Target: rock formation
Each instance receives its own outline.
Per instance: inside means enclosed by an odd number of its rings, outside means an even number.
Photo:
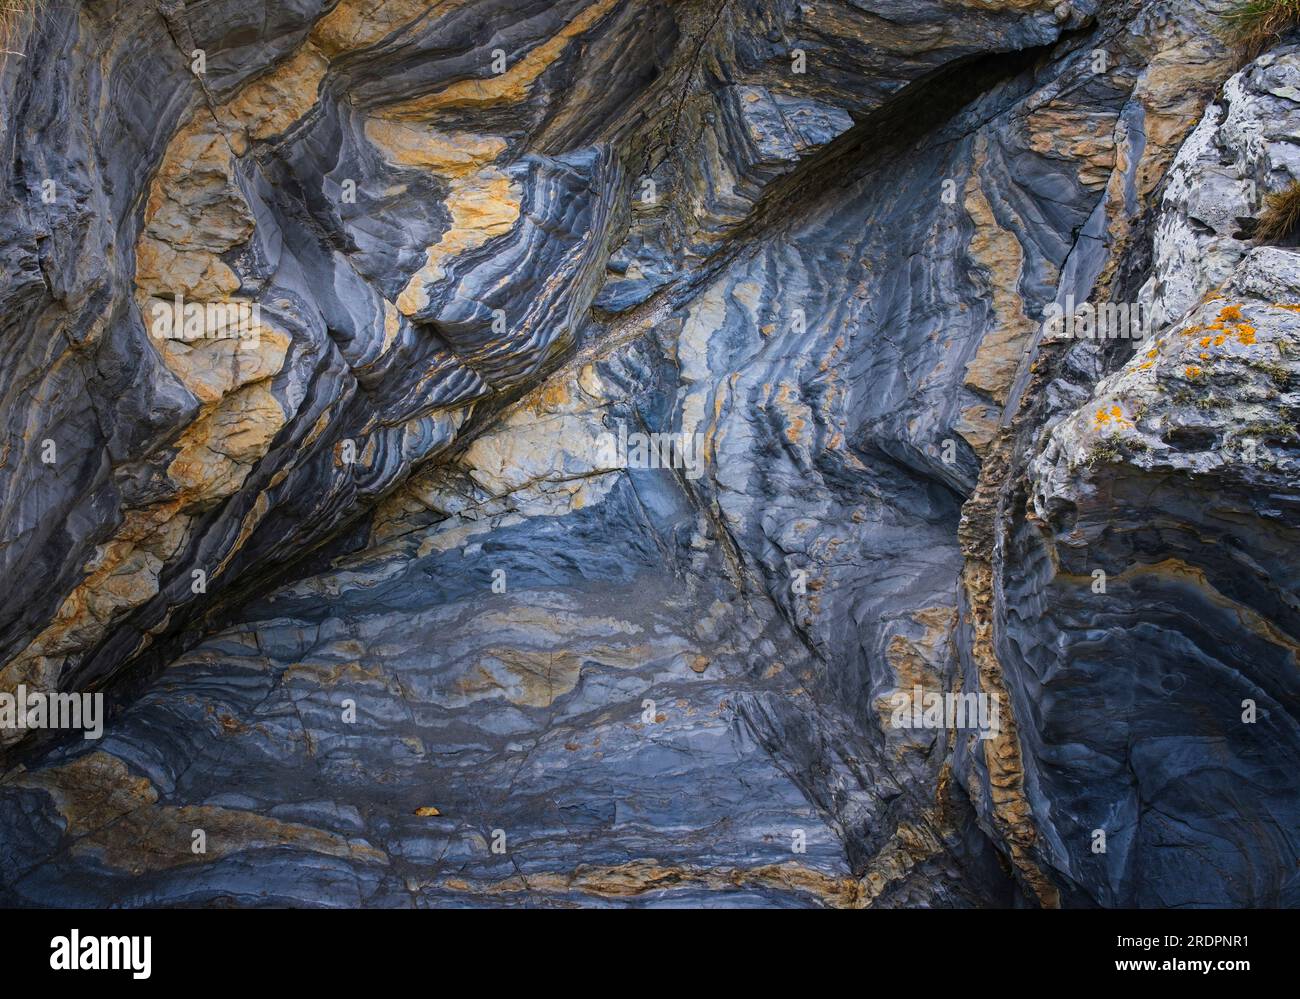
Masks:
[[[0,696],[104,695],[103,738],[16,722],[0,725],[0,905],[1287,906],[1300,898],[1300,250],[1255,238],[1257,219],[1300,178],[1300,46],[1282,42],[1244,66],[1221,33],[1229,0],[158,0],[104,0],[17,18],[0,75],[1,220]],[[1143,335],[1096,336],[1104,305],[1128,307]],[[1044,319],[1082,304],[1089,324],[1068,338]]]

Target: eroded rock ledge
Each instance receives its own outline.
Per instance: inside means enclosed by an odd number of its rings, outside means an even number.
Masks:
[[[0,227],[3,451],[0,460],[0,691],[106,691],[115,710],[100,741],[0,730],[0,903],[84,905],[1294,905],[1300,901],[1298,445],[1300,252],[1251,240],[1264,200],[1297,179],[1300,55],[1283,44],[1239,71],[1216,30],[1225,3],[512,0],[148,3],[125,1],[49,9],[26,23],[0,78],[8,210]],[[1066,300],[1141,304],[1153,327],[1145,341],[1044,340],[1044,311]],[[997,731],[898,725],[895,700],[916,690],[995,699]],[[686,436],[689,460],[673,468],[628,468],[608,442],[650,433]],[[153,335],[178,300],[201,306],[188,340]],[[244,339],[221,337],[231,307],[258,306]]]

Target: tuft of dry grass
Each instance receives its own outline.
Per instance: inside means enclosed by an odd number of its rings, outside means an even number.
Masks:
[[[1257,241],[1274,244],[1289,241],[1295,237],[1300,229],[1300,182],[1293,182],[1290,186],[1281,192],[1268,195],[1253,236]]]
[[[36,13],[43,0],[0,0],[0,64],[9,55],[23,56],[23,52],[13,49],[22,22]]]
[[[1300,0],[1245,0],[1241,4],[1222,16],[1225,22],[1225,34],[1228,40],[1243,58],[1247,60],[1255,58],[1291,30],[1300,26]]]

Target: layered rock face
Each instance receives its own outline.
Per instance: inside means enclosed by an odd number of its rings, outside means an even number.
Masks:
[[[0,464],[0,694],[103,693],[112,712],[99,739],[10,721],[0,733],[0,902],[9,905],[256,905],[1271,906],[1300,904],[1299,251],[1252,238],[1265,199],[1300,177],[1300,50],[1283,44],[1240,70],[1218,35],[1225,3],[488,0],[154,4],[124,1],[52,8],[18,24],[2,76],[6,211],[0,230],[4,456]],[[1043,326],[1052,305],[1132,304],[1149,337],[1063,339]]]

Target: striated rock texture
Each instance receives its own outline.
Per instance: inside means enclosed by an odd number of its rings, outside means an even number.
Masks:
[[[721,0],[208,0],[104,0],[19,18],[0,77],[1,217],[0,694],[103,693],[112,711],[100,740],[11,722],[0,727],[0,905],[575,906],[1290,906],[1300,901],[1300,250],[1253,239],[1266,199],[1300,179],[1300,48],[1283,43],[1241,70],[1219,33],[1228,0]],[[1044,328],[1050,306],[1133,304],[1148,337],[1062,339]],[[922,714],[917,692],[992,706],[993,724]],[[672,436],[664,451],[636,447],[648,434]]]

